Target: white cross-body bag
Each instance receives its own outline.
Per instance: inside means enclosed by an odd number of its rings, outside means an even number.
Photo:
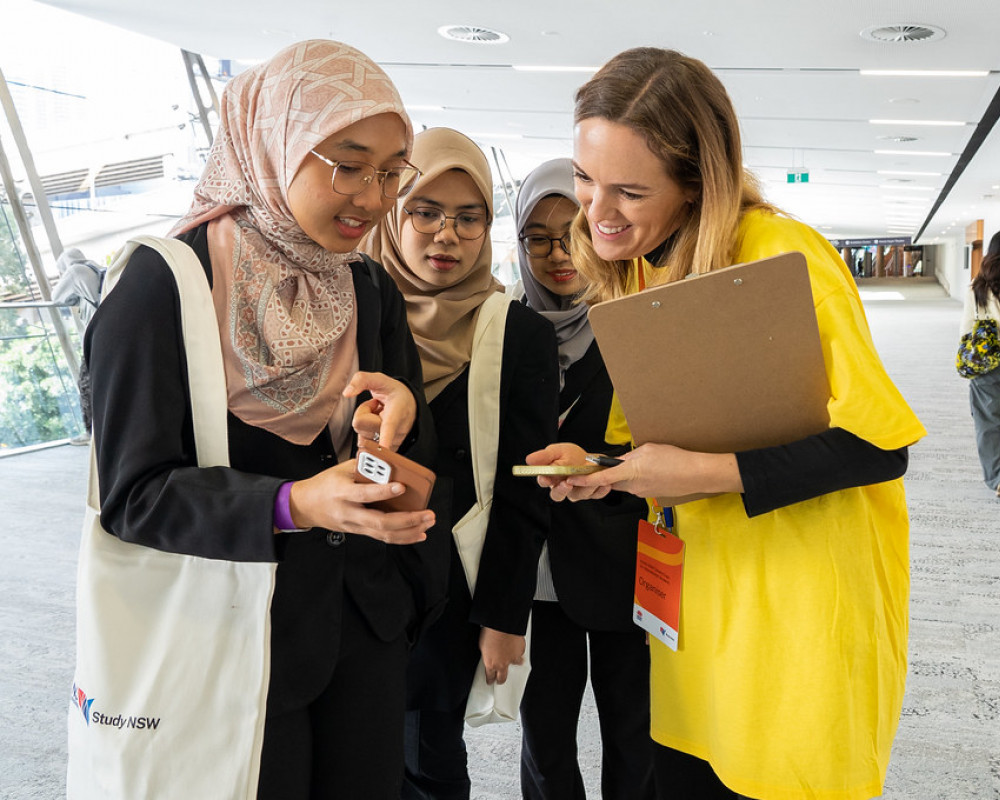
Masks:
[[[101,527],[96,462],[92,451],[88,498],[78,565],[76,666],[69,713],[69,753],[66,794],[70,800],[209,800],[252,800],[256,798],[270,662],[270,608],[276,564],[263,562],[231,562],[165,552],[120,540]],[[159,251],[174,273],[179,293],[198,466],[228,466],[226,385],[216,316],[205,272],[193,250],[178,240],[141,236],[131,239],[106,273],[105,296],[110,293],[136,247],[142,243]]]
[[[480,559],[492,508],[498,449],[500,401],[500,377],[507,312],[512,298],[509,294],[496,292],[483,303],[477,320],[469,369],[468,405],[474,479],[476,490],[476,503],[453,528],[453,534],[470,590],[474,595]],[[487,684],[484,664],[481,659],[477,667],[465,713],[466,723],[474,727],[493,722],[515,721],[530,670],[530,620],[529,616],[524,659],[522,665],[510,665],[505,684]]]

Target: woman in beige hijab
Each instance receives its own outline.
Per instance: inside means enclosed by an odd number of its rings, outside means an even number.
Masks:
[[[420,623],[443,601],[445,551],[434,581],[433,511],[384,513],[364,505],[399,493],[403,486],[354,484],[353,433],[358,430],[425,462],[432,457],[432,428],[420,388],[420,363],[406,324],[402,297],[384,272],[357,253],[357,243],[412,185],[418,173],[409,162],[411,127],[395,88],[383,71],[359,51],[340,43],[316,40],[299,43],[230,81],[223,97],[220,127],[190,211],[173,232],[194,250],[209,277],[221,336],[228,394],[229,467],[199,468],[195,459],[177,291],[162,257],[141,247],[90,325],[85,349],[94,384],[94,429],[105,527],[120,538],[175,553],[236,561],[278,561],[271,615],[271,666],[258,797],[285,800],[338,797],[398,798],[402,764],[404,676],[408,645]]]
[[[513,477],[511,468],[538,444],[554,434],[559,390],[555,332],[551,324],[518,302],[507,307],[500,375],[499,417],[487,421],[499,429],[499,449],[489,522],[472,597],[459,557],[453,546],[446,611],[414,648],[408,673],[405,798],[469,798],[470,786],[463,735],[465,706],[478,662],[482,659],[489,682],[506,682],[508,666],[521,662],[525,648],[524,636],[535,588],[536,566],[549,521],[547,501],[533,481]],[[476,503],[473,469],[474,452],[469,430],[469,365],[473,357],[473,337],[483,302],[504,287],[491,275],[492,251],[488,232],[493,216],[492,180],[485,156],[471,140],[454,130],[438,128],[416,135],[412,160],[423,172],[412,192],[399,200],[372,248],[405,296],[408,320],[420,355],[426,390],[439,441],[438,480],[451,502],[435,510],[449,529]]]

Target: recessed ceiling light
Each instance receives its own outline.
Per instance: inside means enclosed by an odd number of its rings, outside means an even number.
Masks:
[[[893,43],[900,44],[932,41],[942,39],[947,35],[944,29],[934,26],[911,23],[901,23],[897,24],[871,26],[858,33],[865,40],[883,43]]]
[[[480,26],[460,25],[447,25],[438,28],[437,32],[444,38],[453,41],[478,44],[501,44],[509,41],[509,36],[499,31]]]
[[[594,73],[598,71],[600,67],[592,66],[547,65],[512,65],[513,69],[518,71],[537,72],[585,72]]]
[[[473,139],[500,139],[519,140],[525,137],[521,134],[486,132],[471,132],[466,135]]]
[[[858,72],[863,76],[906,77],[985,77],[990,74],[988,70],[893,70],[888,69],[884,70],[873,69],[869,70],[862,69]]]
[[[882,135],[875,137],[879,140],[884,141],[891,141],[901,143],[918,141],[919,137],[900,135]]]
[[[886,150],[874,150],[874,154],[893,155],[918,156],[943,157],[949,157],[953,155],[949,152],[927,151]]]
[[[881,119],[870,119],[868,123],[876,125],[902,125],[925,126],[936,126],[953,127],[964,126],[968,123],[961,121],[935,120],[903,120]]]

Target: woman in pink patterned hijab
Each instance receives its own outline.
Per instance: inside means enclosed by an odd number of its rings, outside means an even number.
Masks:
[[[355,484],[354,432],[426,464],[434,458],[433,426],[422,394],[421,364],[407,325],[403,298],[383,269],[359,255],[356,246],[420,175],[408,162],[413,130],[389,77],[363,53],[338,42],[311,40],[294,45],[231,80],[223,93],[220,126],[192,206],[171,232],[194,251],[209,278],[222,342],[228,397],[229,466],[202,468],[197,463],[178,293],[170,270],[158,252],[141,246],[91,321],[85,349],[94,385],[94,430],[104,527],[123,540],[173,553],[220,560],[278,562],[270,614],[270,674],[257,797],[279,800],[315,797],[398,798],[403,756],[403,684],[409,644],[444,603],[450,533],[435,536],[433,511],[384,512],[369,505],[405,492],[403,483]],[[218,745],[206,720],[207,752]],[[226,681],[226,675],[206,675],[206,682]],[[232,796],[229,787],[211,796]]]
[[[232,79],[223,95],[220,126],[190,210],[171,231],[176,235],[209,221],[209,239],[217,252],[235,254],[219,260],[214,291],[226,359],[230,409],[245,421],[269,430],[297,444],[308,444],[333,418],[339,425],[339,444],[349,432],[349,403],[341,402],[341,393],[356,370],[354,346],[354,297],[349,263],[357,260],[356,243],[392,206],[392,198],[365,191],[370,206],[358,209],[358,198],[330,192],[330,167],[312,153],[347,128],[373,119],[380,129],[392,125],[405,139],[400,152],[390,152],[391,167],[402,166],[412,144],[412,128],[394,85],[376,64],[352,47],[334,42],[314,40],[291,46],[267,62]],[[325,230],[323,220],[309,228],[302,216],[316,213],[309,205],[339,200],[341,215]],[[293,184],[316,171],[321,199],[306,198],[297,207]]]

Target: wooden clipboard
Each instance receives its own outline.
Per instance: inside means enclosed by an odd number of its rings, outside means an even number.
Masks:
[[[630,296],[596,304],[589,312],[590,322],[636,444],[659,442],[703,452],[732,452],[789,443],[829,428],[827,405],[830,395],[805,257],[795,251],[655,287]],[[657,498],[662,505],[676,505],[709,495]]]

